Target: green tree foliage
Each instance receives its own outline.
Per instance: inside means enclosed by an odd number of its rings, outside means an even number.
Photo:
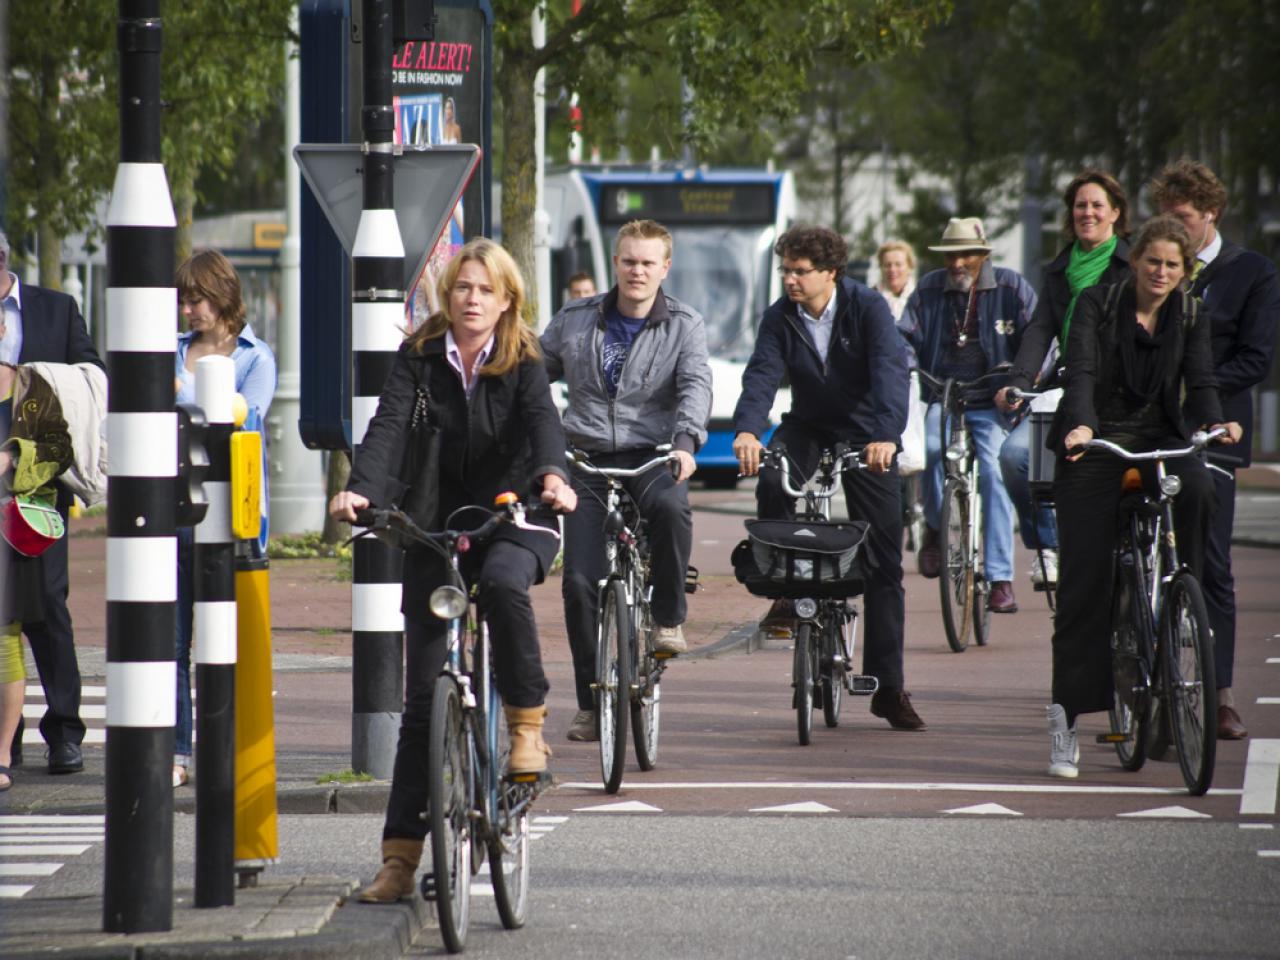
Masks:
[[[119,155],[117,25],[118,6],[115,0],[12,0],[9,23],[10,77],[10,177],[7,218],[14,243],[29,243],[38,233],[41,282],[56,288],[60,284],[59,240],[70,233],[93,227],[97,206],[111,187]],[[161,118],[163,156],[179,220],[178,257],[189,252],[189,229],[200,173],[226,176],[233,171],[240,141],[265,114],[281,108],[283,96],[283,52],[294,2],[285,0],[203,0],[199,3],[162,2],[163,44],[161,96],[167,106]]]
[[[829,54],[852,64],[877,59],[917,44],[925,27],[947,13],[948,0],[798,0],[785,6],[766,0],[586,0],[574,18],[567,3],[546,4],[547,40],[540,50],[533,49],[528,0],[495,0],[496,90],[502,102],[502,218],[505,243],[529,275],[533,275],[534,147],[533,77],[541,66],[548,69],[548,91],[577,91],[582,101],[586,139],[601,142],[620,135],[615,127],[619,116],[627,116],[626,137],[647,129],[649,143],[689,144],[698,159],[713,153],[716,147],[795,113],[819,56]],[[639,98],[636,85],[647,82],[668,92],[664,99]]]

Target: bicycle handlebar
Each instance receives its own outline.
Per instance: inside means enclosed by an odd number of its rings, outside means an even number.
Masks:
[[[868,467],[862,459],[862,449],[844,451],[836,455],[830,470],[829,479],[819,477],[822,485],[812,490],[806,489],[808,481],[798,490],[791,481],[791,463],[784,448],[766,449],[762,457],[761,466],[768,465],[779,470],[782,490],[789,496],[796,498],[803,498],[812,494],[816,499],[827,500],[831,499],[839,488],[839,477],[848,470],[864,470]],[[832,451],[824,451],[823,459],[830,455]]]
[[[938,378],[917,366],[916,371],[925,383],[938,393],[945,393],[949,386],[953,395],[957,392],[976,386],[992,378],[1009,374],[1012,369],[1012,363],[1002,362],[976,378],[965,381],[961,381],[955,378]]]
[[[1101,438],[1094,438],[1081,445],[1086,449],[1102,449],[1127,461],[1140,462],[1162,460],[1190,455],[1204,449],[1211,442],[1218,437],[1226,434],[1225,428],[1220,427],[1210,431],[1196,431],[1191,438],[1191,445],[1184,448],[1157,450],[1135,453],[1112,442]]]
[[[614,479],[620,479],[637,477],[658,466],[678,463],[678,458],[675,451],[668,451],[635,468],[607,468],[597,467],[589,462],[584,453],[574,450],[566,451],[566,458],[572,466],[586,473]]]
[[[367,508],[356,510],[356,519],[352,525],[365,528],[369,532],[380,530],[395,530],[424,545],[436,544],[451,545],[464,537],[478,543],[488,537],[507,517],[506,512],[494,512],[478,506],[464,508],[488,513],[486,520],[476,528],[467,530],[449,529],[436,532],[423,531],[407,514],[395,509]]]

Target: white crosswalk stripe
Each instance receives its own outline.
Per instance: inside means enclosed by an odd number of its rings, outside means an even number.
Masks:
[[[85,745],[105,745],[106,687],[102,685],[82,685],[80,717],[86,726]],[[22,714],[25,721],[23,745],[43,749],[44,742],[37,727],[46,710],[44,691],[38,683],[26,685]],[[195,716],[195,693],[193,689],[193,725]]]
[[[0,880],[37,881],[41,878],[52,876],[67,863],[64,858],[81,855],[104,840],[105,818],[99,815],[0,815]],[[0,899],[14,899],[23,897],[36,887],[34,882],[1,882]]]

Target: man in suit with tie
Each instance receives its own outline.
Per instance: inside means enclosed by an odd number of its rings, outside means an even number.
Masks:
[[[48,771],[54,774],[75,773],[83,769],[81,746],[86,730],[80,715],[81,683],[68,604],[68,538],[62,537],[40,557],[44,620],[23,624],[45,693],[46,709],[39,728],[48,746]],[[0,361],[16,364],[40,361],[71,364],[89,362],[103,368],[74,298],[62,293],[23,283],[7,269],[10,249],[7,237],[0,231],[0,303],[6,319],[4,340],[0,340]],[[57,506],[65,522],[73,496],[59,485]],[[20,724],[12,752],[12,766],[21,763],[23,728]]]
[[[1174,215],[1185,225],[1199,251],[1191,275],[1191,293],[1201,300],[1203,314],[1210,320],[1213,357],[1224,421],[1238,421],[1245,431],[1238,445],[1214,448],[1234,459],[1219,464],[1229,475],[1214,473],[1218,506],[1206,551],[1202,582],[1215,645],[1215,675],[1219,689],[1218,732],[1219,739],[1242,739],[1248,734],[1236,709],[1231,692],[1235,639],[1235,595],[1230,556],[1235,494],[1234,470],[1251,462],[1253,414],[1253,387],[1267,377],[1274,353],[1280,313],[1280,282],[1274,262],[1227,240],[1217,231],[1228,199],[1225,187],[1206,165],[1185,158],[1160,170],[1150,185],[1151,198],[1162,213]]]

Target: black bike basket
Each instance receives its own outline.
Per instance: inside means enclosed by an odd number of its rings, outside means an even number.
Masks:
[[[864,521],[833,522],[821,521],[750,520],[745,523],[749,538],[739,543],[731,555],[736,577],[754,595],[772,598],[846,598],[861,594],[866,573],[866,558],[863,548],[870,526]]]

